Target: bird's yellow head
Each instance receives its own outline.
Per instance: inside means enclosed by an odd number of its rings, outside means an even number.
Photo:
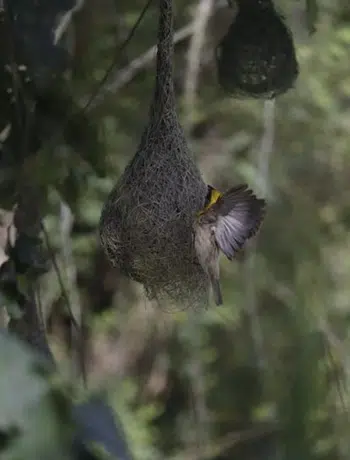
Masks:
[[[205,213],[212,205],[216,203],[218,199],[222,196],[222,193],[213,187],[209,185],[208,186],[208,192],[206,197],[205,206],[198,214],[199,216]]]

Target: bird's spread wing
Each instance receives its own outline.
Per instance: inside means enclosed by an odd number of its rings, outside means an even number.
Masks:
[[[257,232],[262,222],[265,211],[265,200],[257,198],[249,188],[244,184],[231,189],[222,196],[213,207],[217,215],[217,220],[215,228],[215,237],[218,245],[222,252],[231,260],[236,253],[241,249],[245,242]]]

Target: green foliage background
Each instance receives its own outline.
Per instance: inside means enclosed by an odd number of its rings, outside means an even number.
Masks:
[[[217,13],[210,20],[202,53],[196,105],[190,115],[186,113],[185,86],[190,36],[176,45],[176,83],[182,120],[187,122],[189,141],[205,177],[220,190],[244,180],[268,199],[267,217],[256,243],[249,246],[236,263],[221,260],[225,306],[204,311],[165,312],[147,303],[139,286],[132,284],[111,267],[101,254],[96,231],[103,201],[136,148],[146,120],[154,78],[154,61],[148,60],[121,88],[103,98],[93,112],[104,135],[106,149],[81,152],[90,164],[74,159],[45,165],[45,175],[52,169],[59,185],[49,196],[48,213],[45,222],[56,248],[74,309],[88,312],[92,330],[88,350],[89,383],[93,387],[108,387],[111,402],[124,424],[136,460],[152,459],[323,460],[348,459],[350,454],[348,397],[349,295],[350,156],[349,151],[350,101],[350,8],[347,1],[319,0],[315,34],[308,36],[307,22],[313,22],[315,4],[309,1],[310,13],[306,19],[303,4],[281,0],[277,6],[285,14],[294,34],[300,70],[296,88],[276,100],[272,151],[264,150],[261,143],[269,111],[262,101],[231,100],[218,89],[213,56],[216,36],[226,27]],[[78,100],[88,95],[113,58],[117,41],[121,43],[143,7],[143,2],[119,0],[115,11],[113,1],[87,0],[87,9],[77,16],[77,55],[73,83]],[[42,282],[43,304],[49,320],[50,342],[64,374],[70,376],[62,322],[63,305],[55,274],[51,272]],[[156,42],[157,11],[154,4],[118,64],[119,72],[128,68]],[[176,30],[180,29],[193,20],[196,2],[176,0]],[[63,225],[62,198],[68,204],[74,217],[74,225],[68,229]],[[102,165],[107,175],[102,178],[96,174],[96,165]]]

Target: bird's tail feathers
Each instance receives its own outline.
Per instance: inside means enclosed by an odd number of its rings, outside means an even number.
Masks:
[[[217,306],[219,306],[223,304],[223,300],[220,283],[219,279],[214,276],[215,275],[210,275],[210,280],[212,288],[214,300]]]

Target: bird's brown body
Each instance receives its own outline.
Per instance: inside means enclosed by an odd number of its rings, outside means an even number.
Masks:
[[[220,276],[219,261],[219,248],[215,240],[215,236],[208,226],[212,225],[207,223],[201,224],[197,221],[195,225],[195,248],[198,259],[202,267],[207,274],[213,290],[214,300],[217,305],[221,305],[223,301],[219,281]]]
[[[212,187],[208,185],[208,193],[206,206],[198,215],[194,223],[194,238],[195,248],[198,260],[204,270],[207,274],[213,290],[214,299],[217,305],[221,305],[223,302],[220,285],[219,257],[220,249],[230,261],[235,255],[244,245],[247,240],[256,234],[260,227],[265,213],[265,200],[257,198],[249,188],[245,184],[232,188],[223,194]]]

